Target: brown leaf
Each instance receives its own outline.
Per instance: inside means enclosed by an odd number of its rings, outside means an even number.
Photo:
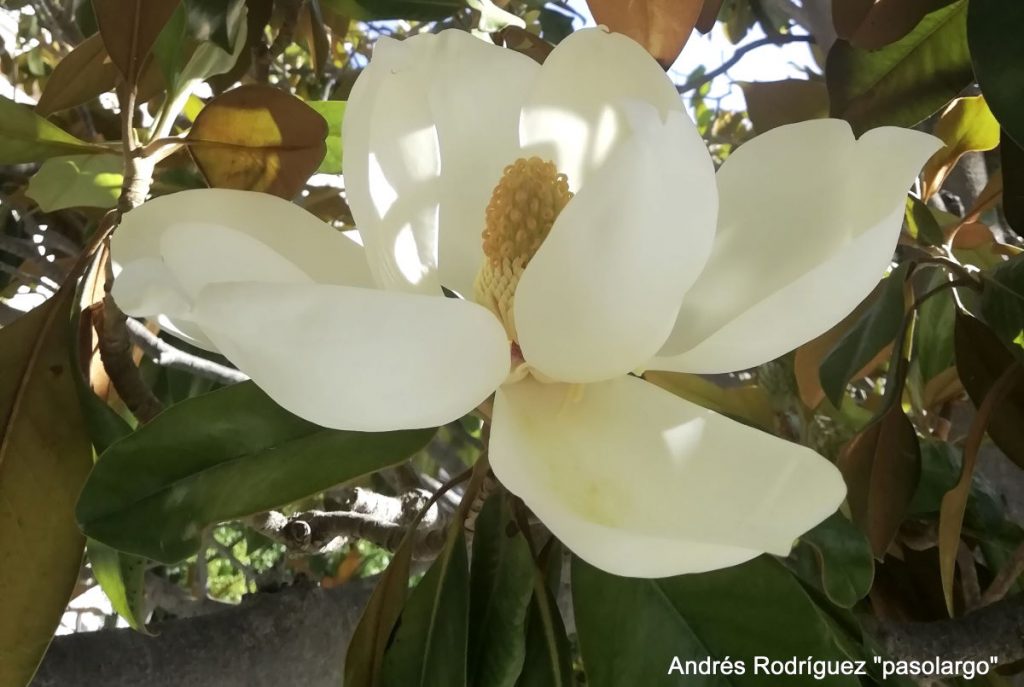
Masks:
[[[35,111],[43,116],[84,103],[113,88],[117,79],[117,69],[109,59],[100,34],[96,33],[86,39],[58,63],[48,80]]]
[[[93,6],[102,40],[113,63],[129,84],[136,85],[145,62],[160,32],[170,19],[181,0],[161,0],[157,2],[150,0],[93,0]]]
[[[553,51],[554,46],[535,35],[519,27],[509,26],[492,35],[496,44],[523,54],[529,57],[538,63],[542,65],[548,55]]]
[[[999,378],[1015,365],[1016,360],[994,332],[977,319],[958,312],[956,321],[954,337],[957,368],[961,382],[975,406],[980,408]],[[992,411],[987,428],[987,432],[995,444],[1017,465],[1024,468],[1024,434],[1021,430],[1024,425],[1024,378],[1014,387],[1009,389],[1003,401]]]
[[[877,50],[906,36],[920,21],[925,15],[945,5],[950,4],[950,0],[875,0],[873,5],[868,9],[859,25],[848,38],[854,45],[869,50]],[[838,4],[858,4],[849,0],[834,0],[833,8]]]
[[[919,444],[914,427],[903,411],[899,399],[895,397],[884,412],[854,437],[844,448],[836,463],[848,486],[848,501],[853,521],[867,534],[875,557],[881,561],[898,531],[917,486],[921,469]]]
[[[832,0],[832,17],[834,27],[839,38],[850,39],[862,24],[871,10],[876,0]]]
[[[814,119],[829,117],[829,104],[827,88],[823,81],[800,79],[790,79],[771,82],[750,82],[740,83],[747,105],[748,114],[756,132],[760,134],[781,125]]]
[[[596,23],[605,25],[612,31],[625,34],[643,46],[666,70],[676,60],[698,21],[705,0],[631,0],[627,2],[620,0],[587,0]]]
[[[882,281],[852,312],[828,331],[797,349],[794,361],[794,374],[801,400],[806,407],[813,410],[826,398],[820,379],[820,366],[825,357],[858,321],[873,304],[884,286]],[[888,360],[892,350],[892,345],[886,347],[873,359],[853,376],[850,381],[856,381],[871,373]]]
[[[284,91],[269,86],[246,85],[227,92],[212,100],[198,115],[188,135],[190,152],[210,185],[214,187],[260,191],[291,199],[299,192],[309,177],[317,170],[326,152],[327,123],[322,116],[299,99]]]
[[[987,430],[991,435],[996,416],[1005,413],[1004,407],[1018,403],[1024,390],[1024,366],[1012,359],[991,383],[974,417],[964,443],[961,473],[958,483],[944,495],[940,508],[938,540],[942,585],[948,612],[953,615],[953,589],[957,555],[960,548],[960,538],[974,471],[982,441]],[[976,384],[980,387],[979,379],[990,377],[1005,360],[995,347],[1002,345],[986,327],[974,318],[958,312],[955,335],[958,368],[961,372],[965,387]],[[983,360],[975,360],[975,346],[982,351]],[[961,366],[967,366],[973,369],[965,373]],[[1017,418],[1015,426],[1019,429],[1020,422]]]
[[[701,11],[696,22],[695,28],[703,34],[709,33],[714,26],[720,13],[724,0],[704,0]]]

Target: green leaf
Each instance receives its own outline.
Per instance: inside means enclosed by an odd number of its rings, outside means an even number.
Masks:
[[[967,0],[960,0],[926,15],[908,35],[879,50],[871,51],[854,47],[846,41],[837,41],[829,53],[826,68],[832,115],[849,121],[858,135],[872,128],[883,125],[912,126],[930,116],[953,98],[972,81],[973,75],[967,41]]]
[[[957,370],[964,387],[975,406],[979,407],[998,379],[1017,361],[997,335],[976,318],[958,313],[955,329],[955,345]],[[1024,424],[1024,379],[1013,387],[1003,401],[992,409],[987,428],[988,435],[1005,454],[1020,467],[1024,467],[1024,432],[1020,432]],[[1016,258],[1016,271],[1024,275],[1021,258]],[[990,290],[987,283],[986,293]]]
[[[485,503],[476,521],[470,586],[469,649],[468,684],[474,687],[513,687],[523,667],[526,651],[526,624],[534,587],[535,565],[527,542],[514,523],[506,494],[498,493]]]
[[[806,687],[822,685],[811,675],[770,675],[754,671],[754,657],[763,656],[780,660],[810,656],[820,660],[842,660],[846,657],[837,646],[830,628],[803,587],[777,560],[765,555],[742,565],[707,573],[660,579],[617,578],[574,558],[572,571],[573,597],[578,635],[588,687],[608,687],[673,685],[751,687]],[[669,674],[675,656],[682,661],[727,658],[744,662],[744,674],[681,677],[678,671]],[[829,687],[855,687],[860,684],[855,676],[835,676],[828,679]]]
[[[322,6],[357,21],[372,21],[394,19],[400,19],[420,21],[433,21],[451,16],[466,7],[464,0],[321,0]]]
[[[34,113],[27,107],[16,103],[4,97],[0,97],[0,164],[20,164],[44,160],[53,157],[87,153],[110,152],[100,146],[87,143],[71,135]]]
[[[999,265],[990,271],[982,273],[984,278],[984,287],[981,299],[981,312],[986,322],[1005,344],[1016,346],[1019,350],[1022,345],[1021,340],[1024,336],[1024,255],[1019,255]]]
[[[103,453],[78,500],[77,518],[86,534],[115,548],[167,563],[181,560],[198,551],[202,529],[212,524],[275,507],[319,492],[331,486],[403,461],[427,442],[435,430],[402,431],[378,434],[329,430],[300,419],[279,407],[250,381],[181,402]]]
[[[74,499],[92,466],[92,453],[78,401],[71,360],[72,331],[70,325],[74,288],[64,288],[42,305],[0,330],[0,505],[0,597],[4,609],[0,613],[0,685],[28,685],[56,629],[78,577],[85,541],[74,520]]]
[[[1024,147],[1024,101],[1021,97],[1021,75],[1024,70],[1024,44],[1021,40],[1020,32],[1024,22],[1024,3],[1001,0],[970,0],[967,21],[967,35],[976,78],[991,109],[1002,126],[1020,147]]]
[[[944,241],[944,235],[937,218],[930,208],[917,198],[908,195],[905,218],[909,233],[911,237],[926,245],[935,246],[941,245]]]
[[[953,347],[953,335],[955,307],[951,289],[932,295],[919,307],[917,320],[914,330],[914,348],[917,358],[922,380],[926,383],[953,365],[954,358]],[[948,281],[948,274],[943,269],[933,269],[924,284],[922,292],[926,292]]]
[[[523,668],[515,687],[575,687],[572,651],[555,596],[561,584],[562,560],[562,548],[557,540],[551,540],[540,556],[540,562],[547,572],[535,568],[533,572],[534,593],[530,605],[526,631],[525,658]]]
[[[335,174],[342,174],[343,145],[341,128],[347,102],[341,101],[309,101],[305,103],[321,115],[327,122],[326,154],[317,171],[318,173]]]
[[[246,44],[247,33],[246,6],[242,0],[231,0],[218,20],[225,22],[223,29],[228,35],[227,44],[234,47],[226,50],[224,42],[214,42],[211,35],[220,33],[220,28],[212,32],[198,19],[189,20],[192,15],[191,2],[187,1],[178,8],[160,35],[154,47],[154,55],[168,85],[168,91],[176,98],[188,93],[188,86],[196,81],[228,72],[233,68]],[[201,38],[205,35],[209,40]]]
[[[55,157],[45,161],[29,182],[26,194],[35,201],[44,212],[51,212],[62,209],[80,207],[112,208],[116,205],[121,192],[123,180],[121,159],[115,155],[97,154]]]
[[[895,339],[902,324],[905,310],[904,289],[910,263],[905,263],[893,271],[885,281],[877,298],[856,323],[836,344],[823,360],[819,370],[821,385],[827,397],[835,407],[840,407],[846,386],[851,378]]]
[[[95,578],[110,601],[113,609],[127,621],[132,628],[138,631],[146,632],[144,612],[145,604],[144,580],[146,559],[135,555],[120,552],[100,542],[90,539],[87,545],[88,558]]]
[[[402,612],[393,639],[384,656],[381,677],[383,687],[458,687],[466,685],[469,597],[469,572],[463,528],[456,522],[449,536],[445,548],[409,597]]]
[[[788,560],[802,577],[821,589],[832,603],[844,608],[851,608],[870,591],[874,575],[874,561],[869,543],[863,533],[841,514],[836,513],[800,537],[799,543]]]
[[[200,41],[210,41],[227,54],[231,54],[235,51],[239,37],[233,27],[243,10],[244,0],[184,0],[190,32]],[[244,42],[244,36],[240,39]]]

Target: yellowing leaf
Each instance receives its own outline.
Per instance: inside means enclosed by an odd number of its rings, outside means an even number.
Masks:
[[[1000,143],[1000,127],[982,96],[957,98],[943,111],[935,125],[934,134],[943,140],[946,146],[934,154],[924,167],[923,174],[922,196],[925,201],[939,190],[950,172],[962,156],[968,152],[992,150]]]
[[[628,3],[621,0],[588,0],[588,4],[597,23],[605,25],[612,31],[625,34],[639,43],[667,69],[675,61],[696,25],[705,0],[634,0]]]
[[[77,579],[85,541],[74,520],[74,503],[92,465],[92,453],[78,401],[71,363],[70,307],[75,289],[66,287],[44,304],[0,331],[0,555],[0,686],[28,684],[53,635]]]
[[[123,181],[121,158],[113,155],[81,155],[52,158],[44,162],[37,173],[30,179],[26,193],[31,198],[46,212],[75,207],[96,207],[104,209],[113,208],[117,203]]]
[[[192,155],[210,185],[216,187],[261,191],[289,198],[297,194],[307,180],[318,168],[325,155],[328,127],[325,118],[301,100],[281,90],[266,86],[248,85],[226,92],[209,103],[198,115],[188,135]]]

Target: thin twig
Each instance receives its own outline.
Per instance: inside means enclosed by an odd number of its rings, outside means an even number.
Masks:
[[[682,94],[696,89],[725,73],[734,66],[748,53],[758,48],[771,45],[779,46],[791,43],[815,43],[814,37],[810,35],[796,34],[786,34],[780,36],[761,39],[750,43],[736,50],[734,54],[719,67],[677,86],[677,91]]]
[[[183,370],[205,379],[227,385],[249,380],[248,376],[238,370],[186,352],[176,348],[153,333],[142,323],[131,318],[126,318],[125,325],[131,340],[141,348],[144,353],[160,366]]]

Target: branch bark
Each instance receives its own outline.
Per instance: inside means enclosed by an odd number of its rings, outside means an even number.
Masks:
[[[281,685],[300,685],[304,687],[340,687],[345,650],[376,579],[369,578],[331,589],[300,585],[277,593],[261,593],[239,606],[204,616],[169,621],[152,627],[157,636],[148,637],[126,628],[60,636],[55,639],[30,687],[139,687],[277,687]]]

